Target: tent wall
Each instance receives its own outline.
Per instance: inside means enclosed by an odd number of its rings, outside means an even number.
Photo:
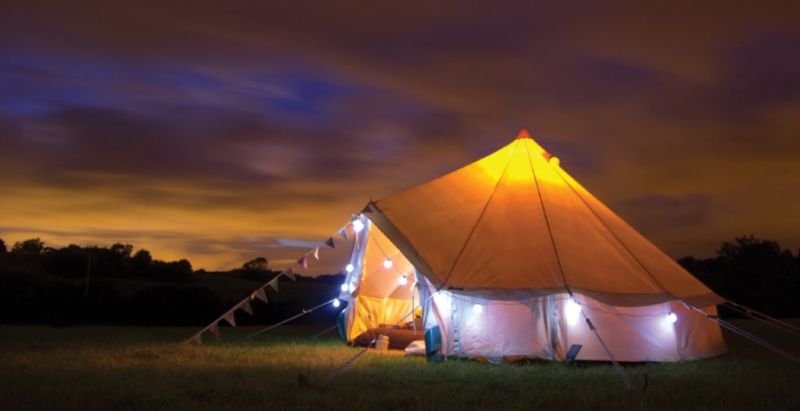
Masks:
[[[629,362],[648,361],[670,362],[710,357],[723,354],[725,346],[719,327],[695,312],[687,309],[679,301],[639,307],[616,307],[600,303],[585,296],[576,296],[581,312],[568,312],[569,296],[565,294],[525,297],[516,292],[507,299],[498,299],[496,294],[489,298],[479,293],[444,291],[435,292],[431,287],[421,292],[425,302],[425,329],[439,326],[442,335],[443,355],[458,357],[481,357],[493,360],[521,357],[562,360],[572,343],[583,345],[577,359],[586,360],[608,361],[609,357],[585,321],[588,316],[617,360]],[[678,319],[674,324],[667,320],[668,313],[675,313]],[[709,312],[716,312],[715,307],[709,307]],[[432,293],[433,298],[424,299]]]

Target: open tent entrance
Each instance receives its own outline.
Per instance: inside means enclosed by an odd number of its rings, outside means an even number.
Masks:
[[[361,219],[358,227],[364,227],[354,232],[355,238],[353,252],[347,268],[346,280],[341,287],[340,299],[348,302],[348,307],[340,318],[340,329],[347,341],[362,345],[370,344],[378,335],[387,335],[392,348],[403,348],[412,341],[423,339],[422,316],[417,281],[417,274],[414,267],[388,238],[367,219]]]

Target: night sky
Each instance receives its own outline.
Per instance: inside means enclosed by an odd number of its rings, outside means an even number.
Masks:
[[[711,255],[721,242],[750,232],[796,250],[800,243],[800,11],[796,2],[647,2],[556,2],[548,6],[514,5],[474,8],[461,3],[349,2],[323,7],[321,2],[168,2],[70,2],[46,6],[0,1],[0,237],[8,243],[39,235],[48,245],[131,243],[161,259],[190,258],[195,268],[230,269],[263,254],[276,269],[305,252],[306,242],[324,240],[372,198],[377,199],[448,172],[502,147],[525,126],[541,145],[560,158],[562,167],[673,257]],[[337,270],[341,261],[330,260],[317,271]]]

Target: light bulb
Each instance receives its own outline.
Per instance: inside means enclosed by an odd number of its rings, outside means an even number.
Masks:
[[[362,231],[365,227],[365,224],[359,219],[357,218],[352,221],[352,226],[353,230],[357,233]]]
[[[566,302],[564,309],[565,314],[568,325],[575,325],[579,322],[580,315],[582,308],[573,298],[569,298]]]
[[[408,282],[407,276],[405,274],[398,279],[398,283],[401,285],[406,285]]]
[[[345,270],[347,273],[351,273],[354,269],[354,265],[352,264],[347,264],[345,268]]]
[[[347,283],[343,283],[340,288],[342,292],[348,291],[349,287]]]
[[[338,298],[333,300],[332,305],[335,307],[339,307],[341,304],[340,300]]]
[[[385,259],[383,263],[383,267],[386,269],[389,269],[393,267],[393,263],[391,259],[387,258],[388,259]]]
[[[473,313],[477,314],[481,314],[483,312],[483,308],[482,305],[476,304],[474,304],[472,308]]]
[[[674,313],[668,313],[666,317],[666,321],[670,324],[674,324],[676,323],[678,319],[676,314]]]

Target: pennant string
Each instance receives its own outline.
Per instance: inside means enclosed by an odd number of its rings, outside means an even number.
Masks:
[[[188,339],[187,343],[203,344],[202,335],[207,330],[219,338],[219,322],[224,320],[232,326],[236,326],[234,313],[237,309],[241,309],[252,315],[253,311],[250,301],[258,299],[268,304],[268,300],[265,289],[268,286],[278,292],[278,281],[280,276],[285,276],[296,282],[296,277],[291,268],[287,268],[268,282],[249,294],[240,302]],[[349,240],[347,229],[350,221],[338,230],[338,234],[345,240]],[[307,257],[309,253],[308,252],[295,262],[304,268],[308,268],[308,261]],[[329,248],[336,248],[334,237],[329,237],[322,243]],[[320,247],[318,244],[312,251],[314,258],[319,260],[319,251]],[[300,314],[303,315],[315,310],[328,302]],[[354,233],[355,237],[356,249],[358,246],[358,233]],[[284,323],[283,322],[275,325],[276,326]]]

